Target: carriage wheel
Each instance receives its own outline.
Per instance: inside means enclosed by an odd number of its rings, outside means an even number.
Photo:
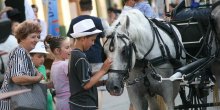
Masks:
[[[210,87],[206,86],[210,83],[209,78],[207,75],[208,74],[203,74],[203,76],[201,76],[198,78],[200,82],[198,83],[195,82],[188,85],[182,85],[180,88],[180,97],[182,101],[182,105],[180,106],[179,106],[178,110],[207,110],[207,108],[202,106],[204,105],[202,104],[207,104],[207,98],[209,94],[209,91]],[[176,106],[175,109],[177,108]],[[206,73],[205,71],[204,73]]]
[[[207,90],[202,91],[201,88],[195,87],[199,85],[190,85],[187,87],[181,87],[180,94],[180,98],[181,96],[182,102],[183,104],[181,108],[183,108],[180,110],[206,110],[206,107],[201,107],[200,105],[208,103],[207,102],[207,96],[204,96],[204,92]]]

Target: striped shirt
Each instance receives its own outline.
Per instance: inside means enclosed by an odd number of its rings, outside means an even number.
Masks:
[[[28,58],[31,59],[31,58],[28,52],[23,48],[19,46],[12,51],[11,52],[9,56],[8,67],[6,70],[2,87],[0,91],[0,93],[4,93],[9,91],[8,88],[9,81],[10,81],[12,77],[26,75],[31,76],[35,76],[36,74],[36,72],[31,72],[36,69],[35,68],[34,64],[31,62],[33,64],[29,65],[28,64]],[[3,100],[0,100],[0,110],[10,110],[10,101],[7,99]]]

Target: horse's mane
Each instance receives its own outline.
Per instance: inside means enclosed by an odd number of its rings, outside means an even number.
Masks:
[[[133,10],[130,10],[126,12],[121,14],[116,21],[115,20],[109,30],[108,32],[107,30],[107,35],[110,35],[112,32],[117,31],[119,33],[123,33],[128,34],[129,32],[129,36],[133,41],[137,40],[136,37],[145,36],[150,34],[151,36],[151,31],[149,31],[147,27],[149,27],[149,23],[147,19],[140,11],[136,9],[131,9]],[[127,19],[129,23],[127,24],[126,25],[127,21]],[[138,38],[140,40],[144,40],[139,38]]]
[[[106,32],[106,36],[113,35],[114,32],[121,34],[125,34],[129,37],[132,42],[137,42],[136,47],[140,49],[142,47],[138,47],[141,46],[146,45],[146,41],[152,41],[153,37],[152,36],[152,32],[151,27],[148,20],[140,11],[136,9],[133,9],[121,14],[118,18],[111,26]],[[143,55],[138,53],[136,53],[136,54],[138,58],[143,58]],[[144,53],[145,50],[148,49],[148,45],[147,47],[141,50],[138,50]]]

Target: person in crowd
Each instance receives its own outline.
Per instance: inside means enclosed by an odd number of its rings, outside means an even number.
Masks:
[[[105,40],[104,33],[102,32],[100,34],[99,32],[95,40],[94,45],[93,45],[87,50],[85,52],[88,61],[92,67],[93,73],[94,73],[100,69],[103,63],[105,55],[103,50],[104,50],[102,45]],[[99,18],[97,17],[91,16],[91,12],[93,8],[92,4],[92,0],[80,0],[80,3],[81,15],[73,19],[72,19],[67,35],[68,36],[72,39],[73,39],[70,34],[74,32],[73,27],[73,25],[85,19],[92,19],[94,23],[96,28],[102,31],[105,29],[104,28],[102,23],[105,23],[105,21],[103,21]],[[105,78],[104,78],[100,80],[105,80]],[[72,43],[70,44],[73,44],[73,41],[71,41]],[[99,93],[99,95],[101,91],[100,89]],[[73,46],[70,47],[74,48]],[[101,98],[100,96],[99,98]]]
[[[15,32],[15,34],[19,44],[10,54],[9,56],[8,67],[6,71],[3,84],[1,88],[0,93],[5,93],[9,91],[8,89],[8,85],[9,83],[13,83],[19,85],[28,85],[40,82],[43,77],[43,75],[35,69],[33,62],[32,61],[30,66],[29,63],[30,60],[31,62],[31,58],[29,54],[29,53],[35,46],[39,40],[39,36],[41,31],[40,25],[38,23],[28,20],[27,20],[18,25],[18,26]],[[10,100],[8,99],[4,99],[6,100],[1,100],[0,107],[1,110],[11,110],[10,105]],[[28,58],[29,60],[29,61],[27,60]]]
[[[33,10],[30,4],[29,5],[29,0],[5,0],[5,6],[10,7],[12,7],[14,9],[18,9],[20,13],[19,20],[21,22],[23,22],[25,20],[33,20],[37,18],[35,16]]]
[[[71,38],[72,39],[73,39],[70,34],[74,32],[73,28],[72,28],[74,24],[75,24],[82,20],[87,19],[92,19],[94,23],[97,28],[98,29],[103,31],[104,30],[103,27],[101,19],[97,17],[91,16],[91,12],[93,8],[92,5],[92,0],[80,0],[80,3],[81,15],[73,19],[72,19],[69,29],[67,33],[67,36]],[[103,61],[103,59],[102,59],[104,55],[102,49],[103,51],[103,48],[101,44],[102,41],[103,43],[105,39],[104,38],[104,33],[99,33],[96,38],[95,43],[90,49],[85,52],[87,56],[89,63],[97,64],[98,65],[102,65]]]
[[[127,11],[133,9],[133,8],[135,4],[135,0],[124,0],[124,6],[122,10],[122,14],[123,13]]]
[[[7,35],[5,39],[4,36],[1,36],[2,39],[0,40],[4,42],[0,42],[0,50],[4,50],[4,51],[8,53],[6,54],[5,54],[1,56],[0,56],[1,58],[0,63],[1,61],[0,66],[0,88],[2,84],[4,79],[4,74],[7,67],[7,63],[9,59],[9,54],[12,50],[18,46],[17,40],[14,35],[15,35],[15,31],[16,27],[20,24],[19,23],[18,21],[11,21],[11,33],[8,37]],[[2,28],[6,28],[8,27],[4,27]],[[3,40],[4,39],[6,40]]]
[[[134,8],[137,9],[138,9],[147,17],[152,18],[156,18],[157,17],[155,13],[150,5],[148,1],[142,0],[135,0],[135,4]]]
[[[51,78],[55,89],[56,97],[56,110],[70,110],[69,106],[69,102],[70,92],[69,87],[68,70],[68,60],[70,53],[71,50],[70,43],[69,39],[66,37],[49,37],[49,35],[46,39],[46,41],[49,45],[51,51],[54,55],[55,58],[52,64],[51,69]]]
[[[2,16],[7,12],[11,10],[13,10],[13,8],[9,6],[4,8],[0,11],[0,19],[2,19]]]
[[[112,8],[114,9],[117,14],[120,14],[121,13],[121,9],[119,9],[117,4],[115,3],[114,3]]]
[[[36,45],[34,49],[30,51],[30,55],[35,66],[39,72],[43,75],[43,80],[42,78],[43,83],[48,82],[49,84],[48,79],[46,73],[46,69],[44,65],[43,65],[46,55],[47,53],[48,55],[48,53],[45,48],[44,42],[39,41]],[[54,110],[53,107],[53,101],[52,96],[49,89],[47,91],[47,110]]]
[[[107,20],[110,25],[117,19],[120,13],[118,12],[120,11],[115,10],[115,9],[111,7],[107,9],[108,15],[108,16]]]
[[[70,90],[71,94],[70,99],[70,109],[73,110],[96,110],[98,107],[98,95],[96,85],[102,77],[107,72],[111,65],[112,61],[110,58],[107,58],[99,71],[98,71],[94,74],[92,73],[92,69],[87,59],[87,57],[84,52],[85,51],[89,49],[94,43],[96,39],[97,34],[102,32],[102,31],[96,28],[94,22],[90,19],[85,19],[81,21],[80,21],[73,26],[74,32],[70,34],[75,40],[74,50],[71,53],[71,57],[69,63],[68,75],[69,73]]]
[[[45,21],[42,20],[38,18],[38,14],[36,13],[38,13],[38,9],[37,5],[33,5],[35,4],[31,5],[32,8],[36,17],[36,19],[35,20],[41,25],[42,31],[40,35],[40,40],[43,41],[45,40],[47,33],[47,26],[45,22]]]

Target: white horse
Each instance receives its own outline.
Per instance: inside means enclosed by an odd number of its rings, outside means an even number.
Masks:
[[[217,7],[214,7],[214,8],[211,13],[211,18],[212,18],[214,23],[212,23],[216,26],[214,26],[216,34],[217,39],[220,40],[220,0],[213,0],[213,3],[219,4],[215,6]],[[217,79],[219,79],[220,77],[220,73],[219,68],[220,70],[219,65],[220,65],[219,63],[220,59],[218,56],[218,63],[215,63],[213,67],[214,68],[213,71],[215,72],[213,72],[216,78]],[[220,87],[220,80],[217,80],[216,79],[218,86],[219,89]]]
[[[108,91],[112,95],[118,96],[122,94],[124,85],[124,82],[126,82],[129,96],[131,102],[134,106],[135,110],[147,110],[149,105],[150,110],[160,110],[158,105],[156,101],[156,95],[162,96],[167,106],[167,110],[174,110],[174,100],[179,90],[179,81],[170,82],[172,81],[163,81],[162,83],[158,81],[160,76],[167,78],[173,75],[174,67],[170,62],[173,62],[167,59],[169,55],[173,58],[176,58],[176,52],[173,41],[169,35],[160,28],[159,28],[142,14],[139,10],[134,9],[120,15],[118,19],[114,22],[110,29],[106,31],[107,40],[104,45],[104,49],[106,54],[113,59],[113,63],[109,72],[108,73],[108,78],[106,86]],[[182,44],[181,36],[178,30],[173,26],[172,27],[177,35],[179,40],[178,44]],[[144,59],[149,62],[140,63],[140,59]],[[185,57],[185,53],[181,51],[181,57]],[[170,49],[166,50],[166,45]],[[183,64],[185,60],[181,60]],[[154,26],[156,29],[157,31],[154,30]],[[162,50],[159,48],[163,48]]]

